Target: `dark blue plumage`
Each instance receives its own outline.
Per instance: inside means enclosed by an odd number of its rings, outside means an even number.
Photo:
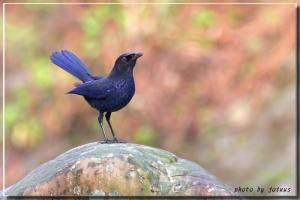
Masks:
[[[70,73],[79,79],[84,82],[91,80],[93,80],[91,73],[87,66],[76,56],[72,53],[68,51],[64,50],[62,51],[53,53],[50,58],[52,62],[60,67],[66,71]]]
[[[107,140],[102,124],[104,113],[106,113],[105,116],[114,138],[114,141],[117,141],[116,137],[111,125],[110,120],[111,113],[120,110],[128,104],[132,98],[135,92],[135,85],[133,75],[133,69],[138,58],[143,55],[140,53],[126,53],[119,56],[110,74],[104,77],[97,76],[93,76],[88,67],[75,55],[68,51],[65,50],[53,53],[50,58],[52,62],[79,79],[84,82],[67,93],[71,94],[75,94],[83,96],[85,99],[91,106],[99,111],[99,115],[98,120],[106,142],[110,140]]]

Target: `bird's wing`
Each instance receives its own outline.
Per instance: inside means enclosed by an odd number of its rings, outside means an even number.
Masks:
[[[92,79],[95,80],[99,80],[105,77],[102,76],[92,76]],[[73,84],[75,85],[73,86],[77,87],[83,84],[81,83],[77,83],[79,82]]]
[[[114,86],[110,81],[104,78],[102,79],[97,80],[93,81],[90,81],[82,84],[72,90],[67,93],[71,94],[75,94],[84,96],[91,99],[105,99],[110,96],[114,93],[116,88]]]
[[[70,73],[79,79],[84,82],[89,81],[94,79],[91,72],[90,71],[86,64],[77,57],[77,56],[70,52],[66,50],[64,50],[62,51],[53,53],[50,58],[52,62],[60,67],[66,71]]]
[[[91,77],[95,80],[98,80],[104,78],[103,76],[93,76]]]

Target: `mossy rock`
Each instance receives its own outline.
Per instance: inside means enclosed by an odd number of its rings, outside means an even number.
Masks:
[[[77,147],[66,152],[54,159],[45,163],[34,170],[17,183],[5,190],[5,194],[11,196],[47,196],[74,195],[78,196],[82,195],[109,196],[171,196],[188,195],[197,196],[216,195],[221,196],[228,195],[232,195],[232,191],[225,186],[209,173],[196,163],[182,159],[169,152],[159,149],[141,145],[125,143],[103,144],[95,142]]]

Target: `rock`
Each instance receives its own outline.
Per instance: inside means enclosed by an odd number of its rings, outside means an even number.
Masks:
[[[20,181],[5,190],[5,194],[10,196],[27,195],[25,196],[36,195],[42,196],[61,195],[92,195],[101,196],[105,195],[112,196],[140,196],[165,195],[169,196],[186,195],[223,195],[233,195],[232,191],[225,186],[209,173],[196,163],[176,157],[174,154],[163,150],[142,145],[125,143],[109,144],[103,144],[95,142],[77,147],[66,152],[54,159],[45,163],[30,173]]]

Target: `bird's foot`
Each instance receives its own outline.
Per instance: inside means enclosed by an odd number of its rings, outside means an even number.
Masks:
[[[98,141],[98,143],[103,144],[107,144],[112,143],[110,141],[112,140],[105,139],[103,140]]]
[[[122,141],[117,139],[118,138],[115,138],[111,141],[114,143],[128,143],[126,141]]]
[[[106,144],[121,143],[128,143],[126,141],[122,141],[117,139],[118,138],[115,138],[111,140],[107,139],[102,140],[98,141],[98,143],[102,144]]]

